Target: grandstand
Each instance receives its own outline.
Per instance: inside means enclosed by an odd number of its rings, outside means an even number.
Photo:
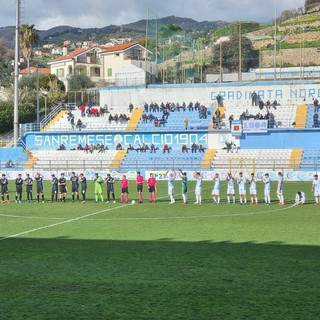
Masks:
[[[189,149],[188,153],[184,153],[180,150],[171,150],[170,153],[163,153],[163,149],[159,149],[154,153],[150,153],[150,149],[145,152],[142,152],[134,150],[128,152],[125,158],[121,163],[121,170],[139,170],[143,168],[150,170],[164,169],[181,168],[185,170],[195,170],[201,167],[201,165],[204,153],[198,153],[200,152],[192,153]]]
[[[176,111],[172,112],[172,110],[165,123],[160,125],[155,126],[154,119],[150,122],[150,120],[143,121],[142,117],[139,121],[137,128],[137,131],[147,131],[154,127],[155,127],[155,130],[161,131],[180,130],[182,131],[186,129],[184,121],[186,117],[188,120],[188,124],[187,128],[192,130],[203,129],[207,130],[210,124],[213,112],[213,108],[208,108],[207,112],[204,118],[200,118],[198,110],[188,110],[186,107],[186,110]],[[163,111],[157,111],[153,112],[145,113],[147,116],[151,114],[154,118],[161,119],[163,115]]]
[[[29,163],[29,167],[36,171],[40,171],[63,170],[70,172],[74,171],[97,170],[103,170],[110,167],[115,156],[116,156],[117,150],[106,150],[100,153],[96,149],[93,153],[82,150],[38,150],[36,151],[32,151],[32,157],[33,159],[31,163]]]
[[[301,169],[311,170],[318,171],[320,166],[320,153],[319,149],[304,149],[302,154],[301,163]]]
[[[237,150],[228,152],[226,149],[217,151],[216,155],[212,161],[212,167],[226,170],[231,171],[235,168],[242,169],[245,167],[252,171],[264,169],[265,170],[279,170],[288,169],[292,167],[291,157],[292,151],[291,149],[263,149],[265,150],[257,149],[235,149]]]
[[[231,115],[233,116],[234,120],[239,120],[241,115],[247,111],[251,119],[255,116],[260,113],[264,116],[267,112],[266,106],[261,109],[257,106],[252,106],[251,100],[247,100],[240,103],[234,102],[226,106],[225,110],[225,114],[222,123],[221,127],[229,127],[229,123],[228,120]],[[291,104],[282,104],[284,105],[279,105],[275,108],[271,107],[268,112],[272,112],[275,118],[275,122],[274,127],[278,128],[282,127],[287,128],[293,127],[296,121],[296,117],[297,105]]]
[[[188,170],[230,170],[231,166],[238,169],[247,167],[251,170],[317,171],[320,164],[317,142],[319,129],[313,126],[314,107],[310,99],[308,106],[306,96],[315,96],[317,92],[312,83],[299,86],[286,83],[275,86],[259,83],[256,91],[265,99],[274,93],[279,104],[275,108],[271,106],[269,111],[273,113],[275,120],[272,126],[261,132],[252,132],[244,131],[237,134],[230,130],[229,118],[231,114],[236,121],[245,113],[251,121],[260,112],[263,116],[267,111],[266,107],[252,106],[251,93],[254,87],[249,88],[222,84],[220,87],[197,86],[180,89],[164,85],[159,88],[138,89],[137,94],[141,102],[133,101],[134,107],[131,114],[127,106],[134,98],[133,92],[122,91],[108,92],[108,97],[112,95],[115,104],[106,111],[96,107],[99,113],[95,116],[88,116],[73,106],[61,105],[55,109],[49,117],[42,122],[42,131],[37,131],[33,125],[21,125],[22,140],[25,145],[14,152],[9,148],[2,148],[0,160],[2,170],[9,171],[6,167],[8,160],[12,160],[16,170],[53,171],[94,171],[105,172],[111,170],[122,172],[150,170],[165,170],[173,168]],[[170,108],[164,123],[155,125],[154,118],[163,118],[163,111],[159,108],[146,109],[146,101],[172,101],[174,96],[174,101],[197,101],[204,91],[211,97],[205,102],[206,114],[200,116],[199,111],[182,105],[178,108]],[[216,95],[219,91],[224,97],[224,105],[221,109],[221,121],[217,131],[213,121],[216,109]],[[129,116],[129,121],[119,121],[109,120],[109,116],[116,114]],[[237,148],[232,154],[225,149],[227,140],[236,142]],[[77,149],[79,145],[87,144],[96,146],[92,153]],[[190,148],[193,143],[204,146],[206,152],[191,152]],[[163,153],[163,144],[169,144],[170,153]],[[77,119],[82,119],[83,126],[76,128]],[[70,111],[75,120],[74,128],[70,122]],[[102,143],[105,147],[102,153],[96,148]],[[145,152],[139,151],[142,144],[148,145]],[[157,148],[153,154],[149,149],[152,144]],[[182,152],[182,145],[186,145],[188,152]],[[64,144],[67,150],[60,150],[60,144]],[[134,150],[126,151],[130,144]],[[127,95],[131,100],[124,100]],[[115,148],[119,143],[121,148]]]
[[[112,114],[113,116],[116,114],[128,114],[128,108],[120,108],[115,111],[111,113],[103,113],[99,114],[99,116],[88,116],[87,112],[85,116],[81,116],[81,111],[77,109],[72,110],[71,113],[75,120],[75,126],[71,126],[70,117],[67,112],[64,111],[57,121],[51,122],[46,126],[44,130],[50,132],[73,131],[82,131],[84,130],[89,131],[106,130],[110,131],[125,130],[127,126],[128,122],[126,121],[109,121],[109,115]],[[82,120],[82,124],[79,128],[76,124],[78,119]]]

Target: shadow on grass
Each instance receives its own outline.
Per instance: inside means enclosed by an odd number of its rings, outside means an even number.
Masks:
[[[320,312],[319,268],[320,248],[309,246],[290,246],[277,243],[263,244],[199,241],[201,242],[175,242],[168,239],[161,239],[154,241],[67,240],[61,237],[53,239],[8,239],[0,244],[1,255],[0,274],[1,287],[0,311],[1,319],[318,319]]]

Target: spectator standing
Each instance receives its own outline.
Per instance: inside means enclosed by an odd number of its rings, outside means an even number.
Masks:
[[[70,120],[71,128],[72,131],[74,131],[75,127],[75,121],[73,116]]]
[[[163,153],[168,152],[166,153],[170,153],[170,146],[169,148],[168,144],[165,144],[163,148]]]
[[[254,90],[251,95],[252,105],[253,106],[257,106],[258,104],[258,96],[256,92]]]
[[[187,131],[189,123],[189,122],[187,117],[185,117],[184,122],[184,126]]]
[[[191,151],[192,153],[196,153],[197,151],[197,144],[196,146],[195,141],[191,146]]]
[[[313,126],[314,128],[318,128],[319,126],[319,117],[318,112],[315,112],[313,116]]]
[[[319,111],[319,102],[317,98],[316,98],[313,100],[314,110],[315,113]]]
[[[223,99],[221,95],[219,93],[216,97],[217,102],[218,106],[219,107],[223,107]]]

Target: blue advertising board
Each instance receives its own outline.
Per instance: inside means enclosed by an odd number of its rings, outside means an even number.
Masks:
[[[42,150],[54,150],[59,148],[59,146],[63,144],[68,149],[76,148],[80,144],[83,146],[92,144],[96,145],[102,143],[110,149],[114,149],[117,143],[121,143],[124,148],[131,144],[134,146],[144,143],[148,145],[152,143],[157,147],[161,147],[165,144],[167,144],[173,149],[180,149],[183,144],[190,146],[192,143],[201,144],[206,148],[208,143],[208,135],[206,132],[188,133],[173,132],[169,133],[136,133],[132,132],[112,133],[97,133],[93,132],[79,133],[70,133],[58,134],[55,132],[49,133],[51,132],[42,133],[35,132],[33,133],[29,133],[24,136],[24,142],[29,150],[35,149]]]

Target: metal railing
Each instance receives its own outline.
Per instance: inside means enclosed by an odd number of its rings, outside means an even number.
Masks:
[[[320,171],[320,158],[311,160],[291,159],[277,159],[263,160],[255,159],[255,164],[251,163],[240,163],[241,158],[239,159],[239,163],[233,162],[232,164],[226,159],[201,161],[197,160],[174,159],[170,160],[156,160],[152,161],[138,160],[133,160],[128,163],[125,161],[114,161],[111,157],[108,159],[101,159],[97,160],[93,159],[69,160],[60,159],[52,160],[34,160],[30,164],[30,159],[28,164],[31,169],[48,171],[61,170],[65,171],[82,170],[102,170],[115,169],[139,171],[140,170],[158,170],[175,168],[185,170],[224,170],[228,171],[232,165],[232,169],[238,168],[252,170],[271,170],[275,171],[280,170],[289,170]],[[19,170],[23,169],[25,161],[15,161],[11,167],[8,166],[6,161],[0,161],[0,169],[9,170]]]
[[[1,136],[0,137],[0,147],[4,147],[8,145],[13,143],[14,142],[13,139],[13,130],[11,130],[11,131]]]

